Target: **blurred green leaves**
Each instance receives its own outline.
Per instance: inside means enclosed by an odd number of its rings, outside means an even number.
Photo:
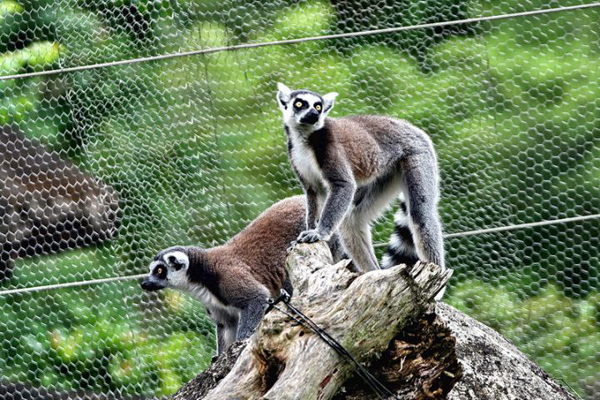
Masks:
[[[109,284],[102,287],[74,291],[68,289],[52,293],[40,293],[17,298],[8,297],[0,300],[3,314],[0,318],[3,335],[0,350],[1,367],[3,378],[67,390],[83,389],[104,392],[120,391],[126,393],[148,396],[173,393],[183,383],[189,380],[208,365],[214,349],[214,336],[209,323],[192,326],[194,315],[203,314],[200,308],[189,300],[180,299],[176,308],[170,308],[172,322],[177,332],[165,337],[156,334],[162,329],[141,329],[138,324],[130,322],[131,305],[121,297],[123,291],[130,295],[138,290],[137,285]],[[8,329],[16,329],[10,335]]]
[[[549,372],[556,378],[568,383],[574,387],[590,384],[597,377],[600,354],[596,345],[600,339],[599,321],[600,305],[598,292],[591,293],[587,298],[576,300],[566,297],[553,285],[548,285],[537,295],[530,297],[522,295],[525,290],[522,284],[504,285],[491,285],[473,280],[466,280],[455,286],[449,299],[450,304],[499,332],[512,341],[517,348],[529,355],[545,370]]]

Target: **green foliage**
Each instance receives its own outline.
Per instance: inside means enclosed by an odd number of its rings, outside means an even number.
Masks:
[[[216,245],[225,241],[276,200],[301,191],[287,161],[284,135],[275,100],[276,82],[340,94],[332,116],[375,112],[407,119],[430,133],[439,152],[443,186],[442,215],[446,232],[588,214],[600,210],[599,176],[600,104],[600,59],[598,12],[591,10],[435,30],[421,29],[401,33],[224,52],[41,77],[0,82],[0,124],[16,124],[28,135],[117,189],[123,213],[118,237],[105,246],[20,261],[10,282],[1,283],[5,289],[144,272],[155,251],[176,244]],[[370,0],[349,2],[303,1],[72,1],[69,7],[44,0],[28,2],[0,1],[0,75],[129,59],[149,55],[429,22],[525,10],[522,1],[402,1],[385,8]],[[148,297],[134,283],[114,283],[86,288],[0,297],[0,376],[59,389],[80,388],[151,396],[169,394],[205,367],[215,349],[212,323],[196,303],[172,292]],[[600,226],[588,221],[574,226],[557,226],[447,240],[448,264],[456,270],[449,299],[459,308],[501,331],[556,377],[578,388],[597,377],[599,322]],[[386,242],[392,225],[389,217],[375,231],[375,241]],[[554,2],[526,2],[529,9],[553,6]]]
[[[590,293],[586,298],[575,300],[567,297],[553,285],[545,286],[536,296],[526,297],[520,294],[527,290],[527,285],[519,284],[492,285],[473,280],[466,280],[453,287],[448,303],[496,330],[513,342],[515,346],[527,354],[552,376],[565,382],[572,388],[579,389],[587,383],[591,384],[597,376],[600,356],[596,345],[600,339],[600,298],[598,292]]]
[[[0,341],[0,365],[4,377],[37,385],[56,387],[65,390],[80,388],[105,392],[117,390],[133,394],[153,395],[171,393],[207,366],[215,347],[212,327],[200,306],[176,293],[170,292],[164,296],[163,306],[169,314],[174,333],[165,337],[160,327],[142,327],[137,321],[144,319],[143,312],[133,310],[133,298],[140,293],[137,284],[116,283],[76,290],[71,289],[20,296],[13,295],[0,298],[0,306],[3,311],[0,319],[4,340]],[[71,253],[68,265],[61,266],[64,257],[49,257],[57,263],[51,265],[45,260],[37,267],[51,273],[55,267],[61,268],[57,272],[63,273],[72,266],[88,266],[103,265],[92,259],[96,257],[92,250],[83,250],[77,263]],[[27,269],[26,264],[19,266],[18,273]]]

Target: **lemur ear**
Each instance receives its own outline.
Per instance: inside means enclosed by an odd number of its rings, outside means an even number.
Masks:
[[[338,95],[339,94],[335,92],[331,92],[323,96],[323,113],[327,113],[332,109],[334,105],[335,99]]]
[[[167,260],[170,266],[171,266],[177,271],[186,266],[186,262],[182,259],[178,258],[177,255],[173,254],[175,255],[170,255]]]
[[[182,265],[179,263],[178,259],[174,256],[169,256],[168,259],[169,264],[175,268],[177,270],[179,270],[180,269]]]
[[[278,92],[277,96],[279,107],[283,110],[287,109],[287,104],[291,99],[291,92],[292,92],[287,86],[282,83],[277,84],[278,88]]]

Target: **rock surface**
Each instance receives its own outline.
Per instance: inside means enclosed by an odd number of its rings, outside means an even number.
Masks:
[[[516,399],[529,399],[533,400],[552,399],[576,399],[570,393],[552,379],[549,375],[522,353],[511,343],[494,330],[447,305],[441,303],[436,306],[437,317],[440,323],[449,329],[456,340],[455,350],[463,371],[462,379],[458,381],[448,397],[453,400],[474,399]]]

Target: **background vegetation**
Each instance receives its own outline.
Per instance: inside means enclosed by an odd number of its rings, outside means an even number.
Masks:
[[[224,52],[30,78],[0,81],[0,124],[11,124],[118,190],[123,211],[118,238],[103,246],[19,261],[14,277],[2,283],[3,289],[144,272],[151,255],[171,244],[215,245],[224,241],[276,200],[300,191],[288,164],[279,113],[274,98],[276,83],[340,93],[333,117],[354,113],[381,113],[407,119],[430,133],[439,152],[443,185],[442,217],[447,233],[596,213],[600,210],[600,41],[600,11],[593,9],[484,23],[456,25],[451,27]],[[210,1],[102,0],[24,1],[0,0],[0,76],[244,43],[259,42],[491,15],[559,6],[555,0],[507,1],[427,0],[411,1]],[[39,293],[0,296],[0,378],[63,390],[76,389],[148,396],[170,394],[205,367],[214,351],[214,333],[201,307],[174,292],[153,296],[142,293],[135,281]],[[448,302],[503,333],[555,377],[591,399],[600,391],[599,225],[598,220],[447,239],[448,265],[455,269]],[[390,218],[377,225],[376,241],[385,242],[390,231]]]

